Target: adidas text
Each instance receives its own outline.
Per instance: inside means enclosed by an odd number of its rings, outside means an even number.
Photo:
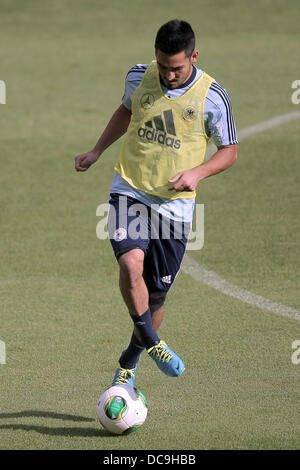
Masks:
[[[155,129],[149,129],[141,127],[138,130],[138,136],[152,142],[156,142],[160,143],[177,150],[180,149],[181,145],[181,141],[179,139],[175,139],[172,137],[167,136],[167,135],[164,131],[163,133],[159,132]]]

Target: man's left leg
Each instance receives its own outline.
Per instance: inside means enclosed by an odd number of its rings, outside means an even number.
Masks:
[[[139,360],[141,354],[145,349],[142,343],[141,338],[138,331],[136,327],[134,327],[130,342],[127,348],[122,353],[119,362],[121,368],[128,369],[135,369]],[[155,331],[158,331],[163,319],[164,313],[164,306],[162,305],[157,308],[150,303],[149,308],[150,306],[152,320],[152,324]]]

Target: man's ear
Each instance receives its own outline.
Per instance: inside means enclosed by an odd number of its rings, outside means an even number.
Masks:
[[[191,61],[192,63],[196,63],[198,59],[199,51],[200,50],[194,50],[191,56]]]

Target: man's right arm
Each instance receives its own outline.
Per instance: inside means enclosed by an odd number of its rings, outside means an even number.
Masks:
[[[126,108],[122,103],[119,108],[115,112],[109,122],[103,133],[92,151],[79,155],[75,157],[75,169],[78,171],[86,171],[92,164],[96,162],[100,155],[113,143],[126,133],[131,117],[131,111]]]

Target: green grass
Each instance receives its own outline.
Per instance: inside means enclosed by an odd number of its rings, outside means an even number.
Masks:
[[[148,418],[141,430],[126,437],[110,437],[96,420],[96,400],[110,382],[121,350],[125,348],[131,331],[131,322],[119,292],[117,266],[109,242],[96,239],[96,207],[106,200],[120,143],[113,144],[97,165],[82,175],[73,170],[75,155],[90,149],[122,97],[124,81],[129,66],[152,59],[154,34],[161,24],[174,16],[191,21],[197,35],[200,52],[199,64],[230,92],[238,129],[300,108],[291,103],[291,82],[299,78],[299,51],[297,37],[299,24],[298,1],[181,1],[164,2],[78,1],[20,1],[0,0],[1,79],[7,83],[7,105],[0,105],[0,145],[1,151],[0,196],[1,206],[0,339],[6,342],[8,364],[0,366],[0,449],[285,449],[299,448],[300,432],[298,384],[300,367],[291,363],[292,341],[300,338],[300,323],[245,304],[197,282],[181,272],[168,298],[165,317],[160,334],[183,358],[186,364],[184,375],[176,380],[165,378],[147,357],[142,357],[136,382],[150,404]],[[202,250],[188,255],[230,282],[268,299],[299,310],[299,259],[297,253],[300,224],[298,215],[299,159],[298,143],[299,121],[294,121],[241,141],[239,160],[230,171],[204,181],[199,188],[198,201],[205,203],[205,244]]]

